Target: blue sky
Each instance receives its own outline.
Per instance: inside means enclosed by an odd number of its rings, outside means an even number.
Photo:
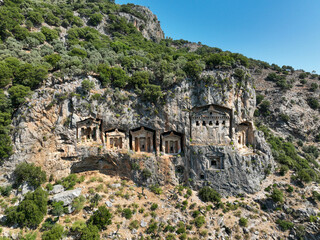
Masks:
[[[288,65],[292,66],[296,69],[303,69],[310,72],[314,69],[319,75],[320,69],[320,0],[182,0],[116,0],[117,4],[132,3],[149,7],[158,17],[166,37],[170,37],[174,39],[183,39],[194,42],[201,42],[212,47],[216,47],[233,52],[237,52],[249,57],[280,65]]]

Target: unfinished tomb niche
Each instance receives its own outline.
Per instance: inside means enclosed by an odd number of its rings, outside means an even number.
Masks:
[[[168,132],[166,132],[162,134],[161,135],[161,151],[167,154],[177,154],[181,153],[182,149],[182,135],[183,134],[172,131]]]
[[[253,126],[252,122],[243,122],[236,127],[236,137],[237,143],[239,147],[243,147],[249,145],[253,145],[254,141]]]
[[[77,122],[77,138],[78,142],[86,143],[87,142],[101,142],[101,135],[100,137],[101,129],[101,120],[99,119],[95,119],[90,117],[90,118]]]
[[[116,150],[124,149],[126,144],[126,139],[125,132],[121,130],[117,129],[113,129],[111,130],[105,131],[106,147],[107,149]]]
[[[206,155],[206,156],[208,160],[208,164],[207,168],[210,170],[217,170],[224,169],[224,154],[220,153],[213,153],[215,154],[210,154]]]
[[[213,144],[229,144],[232,138],[232,110],[228,108],[222,106],[216,105],[209,105],[201,107],[196,107],[192,110],[191,117],[191,133],[192,143],[199,144],[206,144],[204,145]]]
[[[155,148],[155,131],[149,128],[143,127],[139,127],[141,128],[134,129],[130,131],[130,143],[131,149],[135,151],[136,152],[153,152]]]

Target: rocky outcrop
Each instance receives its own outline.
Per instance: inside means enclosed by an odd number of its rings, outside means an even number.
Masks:
[[[61,178],[72,172],[79,172],[97,170],[107,174],[118,175],[133,179],[138,183],[146,185],[154,183],[165,184],[191,183],[195,188],[210,184],[225,195],[257,191],[268,169],[272,169],[274,164],[269,147],[265,142],[262,134],[254,129],[252,122],[255,105],[255,92],[252,86],[252,79],[248,78],[240,85],[232,72],[212,71],[203,74],[210,76],[211,82],[195,82],[187,79],[175,86],[165,98],[166,105],[156,105],[143,101],[132,91],[102,88],[98,80],[89,78],[96,83],[93,93],[102,95],[101,100],[93,100],[89,95],[81,97],[81,78],[68,82],[56,82],[55,78],[36,91],[28,103],[17,111],[13,120],[13,124],[16,130],[13,134],[15,152],[2,169],[3,177],[10,178],[10,173],[17,163],[23,161],[35,162],[57,178]],[[147,169],[152,174],[147,179],[142,170]],[[204,134],[198,134],[197,141],[192,139],[195,132]],[[98,120],[83,121],[90,118]],[[151,133],[144,136],[144,131]]]
[[[58,202],[62,201],[64,206],[70,205],[74,199],[80,196],[82,190],[81,188],[77,188],[77,189],[61,192],[52,196],[51,199],[51,201]]]
[[[119,16],[126,18],[128,22],[133,24],[142,34],[146,39],[152,40],[156,42],[160,42],[160,40],[164,39],[164,33],[161,28],[160,23],[157,18],[157,16],[152,13],[148,8],[143,6],[135,5],[133,8],[133,10],[139,13],[144,17],[142,18],[141,18],[132,14],[124,12],[119,12]]]

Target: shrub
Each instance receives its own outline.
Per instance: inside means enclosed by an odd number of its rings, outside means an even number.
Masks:
[[[161,90],[161,87],[157,85],[149,84],[147,85],[145,85],[143,89],[143,95],[142,95],[145,100],[150,101],[156,103],[159,99],[163,97],[163,94]]]
[[[153,203],[150,208],[152,210],[150,211],[154,211],[158,208],[158,204],[154,203]]]
[[[98,13],[94,13],[96,14],[92,14],[89,19],[88,22],[89,25],[95,26],[99,25],[102,20],[103,17],[102,14]]]
[[[64,213],[64,209],[63,204],[65,204],[61,201],[57,202],[53,202],[52,205],[52,215],[59,216],[60,216]]]
[[[318,84],[316,83],[312,83],[311,86],[310,90],[314,92],[318,89]]]
[[[44,20],[41,13],[40,12],[30,11],[28,14],[28,18],[33,24],[37,25],[41,24]]]
[[[145,71],[136,71],[132,76],[129,81],[130,85],[140,88],[145,85],[149,84],[149,81],[150,73]]]
[[[73,56],[77,56],[81,58],[85,58],[87,57],[87,53],[86,50],[85,50],[78,48],[73,48],[68,54],[68,55]]]
[[[264,116],[266,116],[270,115],[270,109],[269,109],[271,105],[269,101],[265,100],[259,105],[259,109],[260,113]]]
[[[42,188],[38,188],[33,192],[28,192],[25,196],[24,200],[16,207],[11,207],[5,210],[7,217],[6,223],[10,225],[18,223],[22,227],[26,226],[30,228],[34,228],[38,226],[42,221],[47,212],[47,196],[48,196],[47,192],[41,189]]]
[[[133,220],[135,221],[130,222],[129,227],[127,227],[131,230],[140,228],[139,227],[139,223],[138,220]]]
[[[199,62],[194,61],[190,61],[188,62],[187,62],[184,68],[185,73],[186,71],[187,76],[194,79],[198,79],[200,75],[200,73],[204,70],[203,66],[198,63]]]
[[[312,181],[312,178],[309,173],[311,172],[307,171],[307,169],[301,169],[303,170],[299,170],[297,175],[299,180],[303,182],[308,183]]]
[[[313,198],[318,201],[320,201],[320,193],[316,192],[318,191],[313,191],[312,194]]]
[[[80,212],[83,208],[86,201],[85,197],[81,195],[81,196],[78,197],[74,199],[72,203],[72,207],[75,209],[75,213],[76,213]]]
[[[264,100],[264,96],[260,94],[257,94],[256,97],[256,105],[258,105]]]
[[[111,224],[112,215],[109,211],[105,206],[100,206],[93,214],[88,221],[88,224],[91,224],[97,226],[99,230],[107,229],[106,228],[106,226]]]
[[[97,226],[90,224],[89,224],[81,231],[81,235],[80,240],[99,240],[100,238],[99,232],[99,228]]]
[[[43,81],[47,76],[48,70],[44,67],[40,65],[36,65],[34,66],[28,63],[19,66],[15,73],[14,84],[19,84],[30,87],[32,89],[34,89],[38,87]]]
[[[279,172],[281,176],[283,176],[289,171],[289,167],[286,165],[281,165]]]
[[[241,217],[239,220],[239,225],[242,227],[247,227],[248,225],[248,219]]]
[[[107,84],[112,83],[114,86],[122,88],[125,87],[128,81],[128,77],[125,72],[125,71],[118,67],[109,67],[106,65],[99,65],[98,68],[98,74],[99,72],[101,82],[103,86],[107,86]]]
[[[6,197],[10,196],[10,194],[12,190],[12,186],[10,185],[9,185],[5,187],[0,187],[0,193],[1,195]]]
[[[293,228],[294,226],[295,225],[291,222],[284,220],[277,219],[276,222],[283,231],[285,231]]]
[[[46,181],[46,173],[40,169],[42,167],[38,167],[33,164],[25,163],[25,162],[17,165],[13,173],[15,177],[15,180],[14,185],[17,187],[21,185],[21,184],[25,182],[32,186],[36,188]]]
[[[50,230],[43,233],[42,238],[44,240],[58,240],[62,239],[64,231],[64,227],[58,224],[55,224]]]
[[[201,228],[205,223],[205,217],[203,216],[199,216],[194,219],[194,223],[197,228]]]
[[[151,192],[152,192],[159,195],[163,192],[162,191],[161,187],[157,184],[153,185],[150,187]]]
[[[306,78],[308,75],[308,74],[304,72],[299,74],[299,78],[302,79]]]
[[[151,170],[149,170],[145,168],[145,169],[142,170],[142,175],[144,179],[147,179],[151,177],[152,175],[150,171]]]
[[[289,184],[286,190],[287,192],[292,193],[294,190],[295,189],[291,186]]]
[[[217,203],[221,201],[221,197],[219,193],[210,187],[206,186],[201,189],[200,190],[198,194],[200,199],[204,202],[215,202]]]
[[[155,234],[157,229],[158,229],[158,225],[157,222],[154,222],[150,224],[146,230],[146,233],[149,234]]]
[[[87,79],[86,79],[82,81],[81,86],[83,90],[87,93],[91,91],[90,90],[94,88],[95,86],[94,82]]]
[[[287,123],[288,123],[288,122],[290,119],[290,117],[286,114],[281,113],[280,115],[279,115],[281,120]]]
[[[315,110],[319,108],[320,105],[317,99],[312,97],[309,97],[307,100],[308,105],[313,109]]]
[[[52,41],[56,39],[58,39],[59,35],[57,31],[55,30],[53,30],[47,27],[42,27],[41,29],[41,33],[43,33],[47,41],[51,42]]]
[[[0,87],[2,88],[9,84],[13,75],[11,70],[5,62],[0,62]]]
[[[61,60],[61,55],[57,54],[50,54],[52,55],[48,55],[44,57],[45,61],[49,63],[51,65],[53,66],[51,67],[56,67],[57,63]]]
[[[122,216],[126,218],[127,219],[131,219],[131,218],[133,214],[131,210],[132,209],[127,208],[125,209],[123,209],[122,214]]]
[[[28,86],[17,85],[12,87],[9,90],[9,95],[12,102],[12,104],[14,107],[18,107],[20,105],[25,102],[26,97],[30,96],[32,92]]]
[[[272,195],[271,193],[271,197],[274,202],[283,202],[284,200],[283,194],[281,190],[275,187],[273,190]]]

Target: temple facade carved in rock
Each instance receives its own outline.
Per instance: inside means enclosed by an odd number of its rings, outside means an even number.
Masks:
[[[116,128],[103,129],[102,120],[90,117],[90,118],[77,122],[77,142],[80,144],[103,143],[106,149],[114,151],[119,150],[131,150],[137,153],[153,153],[159,151],[167,155],[176,155],[183,152],[186,139],[185,133],[174,132],[173,130],[161,133],[161,130],[156,130],[143,126],[127,131]],[[253,131],[253,124],[249,121],[242,122],[234,127],[233,120],[233,114],[231,109],[217,105],[206,105],[208,106],[197,107],[193,108],[190,114],[190,144],[193,145],[205,146],[214,145],[220,146],[234,144],[234,142],[236,147],[241,148],[254,144]],[[208,157],[209,161],[207,165],[207,169],[224,169],[223,156],[213,154],[212,156]]]

